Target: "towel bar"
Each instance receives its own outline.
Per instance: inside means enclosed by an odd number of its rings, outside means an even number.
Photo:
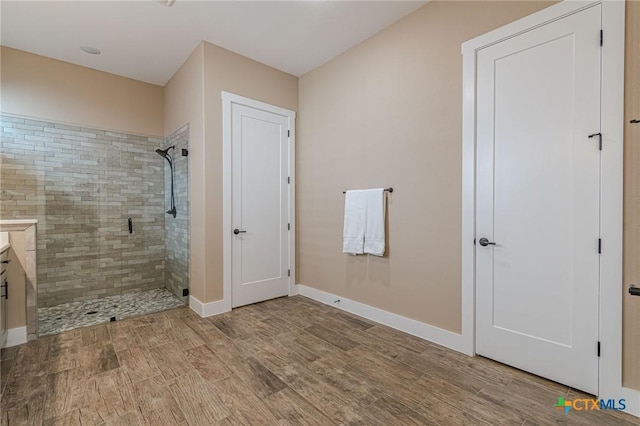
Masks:
[[[635,286],[636,285],[631,285],[628,290],[630,295],[635,296],[640,296],[640,288]]]
[[[384,191],[387,192],[392,193],[393,191],[393,187],[388,187],[390,188],[385,188]],[[346,194],[346,191],[343,191],[343,194]]]

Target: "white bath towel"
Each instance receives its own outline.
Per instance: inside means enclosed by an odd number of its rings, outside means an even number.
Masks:
[[[378,256],[383,256],[385,251],[385,205],[386,199],[383,188],[365,190],[366,210],[366,218],[364,244],[364,253],[366,253]]]
[[[343,234],[343,252],[351,254],[364,254],[364,241],[366,218],[366,206],[365,191],[357,190],[346,192],[345,201],[344,227]]]

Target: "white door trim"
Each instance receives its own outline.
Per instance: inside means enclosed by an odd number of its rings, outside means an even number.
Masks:
[[[290,132],[289,141],[289,150],[288,154],[290,183],[289,188],[289,218],[291,225],[291,230],[289,234],[289,263],[291,271],[289,279],[289,295],[295,294],[296,271],[295,266],[295,134],[295,112],[248,98],[223,91],[221,93],[223,108],[222,117],[223,139],[223,231],[223,289],[222,312],[230,311],[232,306],[232,278],[231,273],[232,263],[232,188],[231,125],[231,114],[232,104],[242,105],[287,117]]]
[[[564,1],[462,44],[463,62],[463,151],[462,166],[463,174],[462,197],[462,333],[465,354],[475,354],[475,214],[476,172],[475,167],[476,145],[476,56],[478,51],[486,47],[597,4],[602,4],[602,22],[604,33],[602,69],[602,103],[601,130],[603,134],[601,235],[603,239],[603,252],[601,257],[600,324],[599,334],[602,345],[599,373],[599,395],[604,398],[627,399],[627,412],[640,416],[640,392],[622,387],[621,381],[622,333],[622,298],[623,174],[624,36],[625,12],[625,2],[616,0],[591,2],[575,1]]]

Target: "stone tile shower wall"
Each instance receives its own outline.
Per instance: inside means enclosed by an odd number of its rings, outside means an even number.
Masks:
[[[165,215],[165,241],[166,287],[178,297],[183,298],[183,289],[189,289],[189,223],[188,156],[182,156],[182,149],[188,149],[189,130],[187,124],[166,138],[164,149],[175,144],[175,150],[171,151],[174,159],[174,189],[177,214],[176,219],[169,215]],[[170,209],[170,169],[168,164],[165,160],[165,211]],[[183,300],[187,303],[186,296]]]
[[[165,142],[159,139],[0,115],[0,219],[38,218],[38,302],[41,307],[165,286],[163,159],[153,152]],[[133,218],[133,234],[128,233],[127,218]]]

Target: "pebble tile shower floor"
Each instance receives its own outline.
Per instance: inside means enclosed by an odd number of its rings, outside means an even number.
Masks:
[[[55,334],[78,328],[110,322],[113,316],[118,320],[129,317],[161,311],[185,305],[184,302],[167,290],[163,288],[153,290],[128,293],[120,295],[86,301],[73,302],[55,306],[38,309],[38,332],[39,336]]]

